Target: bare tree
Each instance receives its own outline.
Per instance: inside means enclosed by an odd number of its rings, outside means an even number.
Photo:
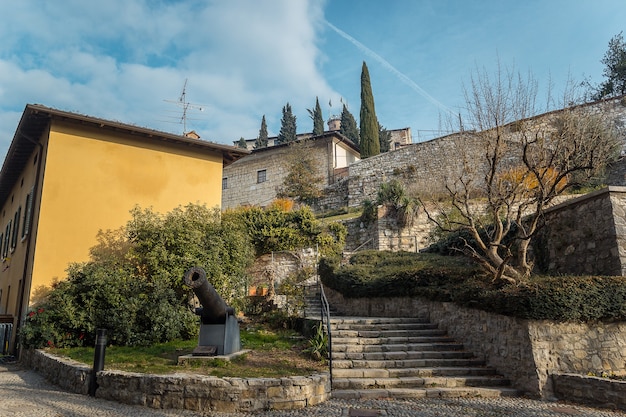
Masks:
[[[457,156],[458,173],[445,180],[446,199],[435,204],[436,209],[422,201],[429,218],[445,231],[462,229],[469,233],[471,241],[465,240],[464,251],[480,262],[495,278],[516,282],[529,276],[533,267],[528,255],[529,244],[540,227],[545,209],[559,196],[598,173],[618,152],[618,140],[613,128],[602,115],[588,111],[584,106],[574,107],[536,117],[537,84],[530,75],[525,78],[512,72],[500,70],[492,78],[485,71],[478,71],[472,76],[470,88],[465,93],[467,115],[465,119],[459,118],[462,138]],[[463,127],[472,127],[473,131],[465,131]]]

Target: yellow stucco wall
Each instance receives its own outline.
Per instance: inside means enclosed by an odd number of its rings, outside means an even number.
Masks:
[[[68,263],[88,260],[89,247],[96,243],[96,235],[99,230],[114,229],[124,225],[130,218],[129,212],[136,204],[143,208],[151,207],[156,211],[164,213],[180,205],[199,203],[212,207],[219,206],[221,201],[222,156],[220,152],[195,151],[187,147],[173,147],[159,141],[128,136],[111,135],[98,130],[83,131],[57,122],[53,124],[49,138],[42,191],[31,289],[50,284],[56,278],[63,280]]]

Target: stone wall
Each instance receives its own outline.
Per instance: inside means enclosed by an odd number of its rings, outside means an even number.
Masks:
[[[552,375],[556,396],[561,399],[614,409],[626,410],[626,381],[612,380],[597,377],[563,373],[557,373]]]
[[[484,159],[483,150],[479,140],[469,132],[465,134],[453,134],[428,141],[413,144],[359,161],[349,166],[348,187],[348,207],[359,207],[365,199],[374,201],[381,184],[396,179],[402,181],[410,193],[430,193],[437,194],[446,192],[443,187],[447,180],[458,177],[464,162],[469,162],[473,169],[478,169],[477,164]],[[622,153],[626,155],[626,96],[614,98],[576,107],[587,113],[601,113],[608,119],[613,121],[620,132],[624,145]],[[626,160],[612,165],[607,173],[607,180],[609,185],[626,185]],[[562,111],[558,110],[527,119],[527,122],[549,129],[550,124]],[[511,137],[515,136],[515,124],[510,124]]]
[[[257,286],[262,285],[269,285],[269,272],[273,273],[274,277],[274,285],[277,286],[286,278],[305,267],[314,267],[318,255],[314,249],[309,248],[298,251],[281,251],[263,255],[255,259],[254,263],[247,271],[251,278],[251,285]]]
[[[510,380],[515,388],[529,395],[551,399],[554,395],[551,375],[558,372],[585,374],[589,372],[600,372],[617,373],[624,372],[626,365],[626,323],[559,323],[547,321],[529,321],[458,306],[452,303],[435,302],[419,298],[402,297],[390,298],[346,298],[337,292],[326,287],[325,291],[330,303],[340,314],[366,316],[401,317],[424,317],[437,324],[452,337],[463,343],[465,347]]]
[[[626,187],[609,187],[568,201],[546,210],[544,217],[545,225],[534,241],[536,265],[542,270],[551,273],[571,274],[620,275],[626,275]]]
[[[225,378],[188,374],[157,375],[133,373],[118,371],[100,371],[97,376],[98,387],[96,391],[96,397],[130,404],[162,409],[184,409],[196,411],[247,412],[270,410],[296,409],[321,403],[330,398],[330,381],[328,373],[314,375],[277,378]],[[40,350],[32,350],[23,352],[22,362],[40,373],[51,382],[71,392],[84,394],[88,392],[90,369],[79,363],[66,359],[56,357]]]
[[[428,246],[431,233],[434,227],[433,223],[429,222],[423,210],[419,210],[416,216],[407,225],[399,223],[396,212],[392,207],[378,206],[376,219],[371,224],[366,224],[359,218],[346,220],[342,222],[348,228],[345,251],[350,252],[368,249],[380,250],[416,252]]]
[[[44,376],[50,382],[69,392],[80,394],[87,395],[89,390],[89,381],[92,369],[84,364],[65,358],[56,357],[43,351],[22,349],[20,357],[20,362]]]

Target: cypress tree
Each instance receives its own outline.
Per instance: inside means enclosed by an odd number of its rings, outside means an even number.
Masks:
[[[380,153],[378,122],[376,115],[373,95],[371,87],[369,72],[366,63],[363,61],[361,77],[361,98],[360,121],[360,146],[361,158],[365,158],[377,155]]]
[[[296,117],[297,116],[293,115],[291,107],[289,103],[287,103],[282,110],[283,115],[281,121],[281,126],[279,134],[277,138],[278,144],[288,143],[296,140]]]
[[[341,115],[341,120],[340,133],[342,134],[352,141],[355,145],[359,146],[360,139],[359,136],[359,130],[355,119],[351,112],[347,108],[346,104],[343,104],[343,109]]]
[[[254,146],[255,149],[267,147],[268,143],[268,137],[267,126],[266,122],[265,115],[263,115],[261,125],[257,139]]]
[[[307,109],[309,114],[313,121],[313,131],[312,133],[315,137],[324,133],[324,122],[321,107],[319,103],[318,97],[316,97],[316,103],[314,111]]]
[[[241,137],[238,142],[238,147],[243,149],[247,149],[247,144],[246,140],[242,137]]]

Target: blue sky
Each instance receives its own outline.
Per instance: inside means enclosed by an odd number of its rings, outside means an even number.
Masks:
[[[556,96],[564,89],[568,80],[579,81],[588,76],[596,83],[602,81],[602,59],[611,37],[626,29],[626,3],[622,0],[385,0],[271,0],[187,1],[111,0],[104,2],[77,0],[34,1],[0,1],[0,155],[5,155],[25,105],[32,103],[175,133],[183,133],[182,107],[178,101],[186,79],[187,130],[195,130],[204,139],[229,145],[241,137],[256,138],[262,116],[266,115],[270,136],[279,133],[282,107],[289,101],[296,115],[299,133],[313,130],[307,111],[319,96],[325,118],[341,112],[341,101],[346,103],[358,121],[360,102],[360,73],[363,60],[368,63],[378,119],[388,129],[411,127],[415,143],[443,134],[442,119],[463,110],[463,86],[477,67],[492,72],[500,65],[532,73],[544,93],[550,84]]]

